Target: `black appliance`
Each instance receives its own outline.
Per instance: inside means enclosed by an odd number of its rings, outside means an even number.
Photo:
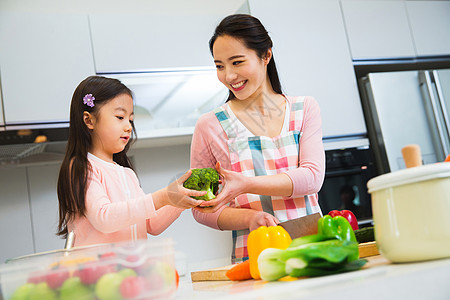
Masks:
[[[327,214],[330,210],[340,210],[347,209],[352,211],[357,218],[360,226],[369,226],[373,223],[372,216],[371,197],[367,189],[367,182],[377,175],[372,152],[369,146],[364,147],[330,150],[325,151],[326,161],[326,169],[324,182],[319,194],[319,201],[323,214]]]

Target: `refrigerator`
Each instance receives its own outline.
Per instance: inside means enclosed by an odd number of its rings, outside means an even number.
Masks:
[[[402,147],[409,144],[418,144],[421,149],[423,164],[429,164],[444,161],[450,150],[450,69],[436,69],[432,70],[419,70],[369,73],[365,76],[359,79],[361,97],[369,138],[379,174],[400,170],[406,168],[401,153]]]

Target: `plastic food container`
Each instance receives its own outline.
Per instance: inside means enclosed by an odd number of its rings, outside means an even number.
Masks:
[[[371,194],[376,243],[380,253],[393,262],[410,262],[450,257],[450,163],[436,163],[436,164],[414,167],[375,177],[368,182],[368,189]]]
[[[81,300],[98,300],[147,299],[168,299],[175,293],[178,283],[178,275],[174,266],[174,255],[173,244],[170,239],[156,241],[144,240],[131,243],[122,243],[73,248],[69,250],[58,250],[16,258],[0,266],[0,276],[2,297],[7,300],[12,299]]]

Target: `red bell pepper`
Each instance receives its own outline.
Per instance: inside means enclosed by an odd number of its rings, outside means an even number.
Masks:
[[[351,226],[353,230],[357,230],[359,228],[358,225],[357,220],[354,214],[349,210],[343,210],[339,211],[337,210],[333,210],[328,213],[331,217],[340,216],[341,216],[347,219],[351,225]]]

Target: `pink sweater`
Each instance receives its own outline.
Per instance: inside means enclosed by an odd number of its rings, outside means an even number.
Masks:
[[[291,179],[293,183],[293,192],[291,196],[296,197],[316,193],[320,190],[323,182],[325,170],[325,159],[322,138],[321,118],[319,105],[313,97],[306,97],[304,103],[304,111],[303,122],[301,128],[302,134],[299,147],[300,150],[298,168],[285,172]],[[224,169],[231,170],[231,165],[229,157],[229,150],[227,144],[227,137],[217,118],[213,112],[208,112],[200,117],[196,125],[192,139],[191,150],[191,168],[195,168],[214,167],[216,162],[219,161]],[[200,223],[219,230],[217,220],[221,212],[226,207],[224,207],[213,214],[202,213],[192,210],[195,219]]]
[[[81,246],[95,244],[127,241],[147,238],[147,233],[154,235],[160,234],[180,215],[183,209],[167,206],[155,210],[151,194],[145,194],[140,186],[138,179],[133,170],[103,160],[89,153],[88,158],[93,170],[89,175],[86,196],[86,216],[76,218],[68,227],[69,233],[72,229],[75,234],[75,246]]]

